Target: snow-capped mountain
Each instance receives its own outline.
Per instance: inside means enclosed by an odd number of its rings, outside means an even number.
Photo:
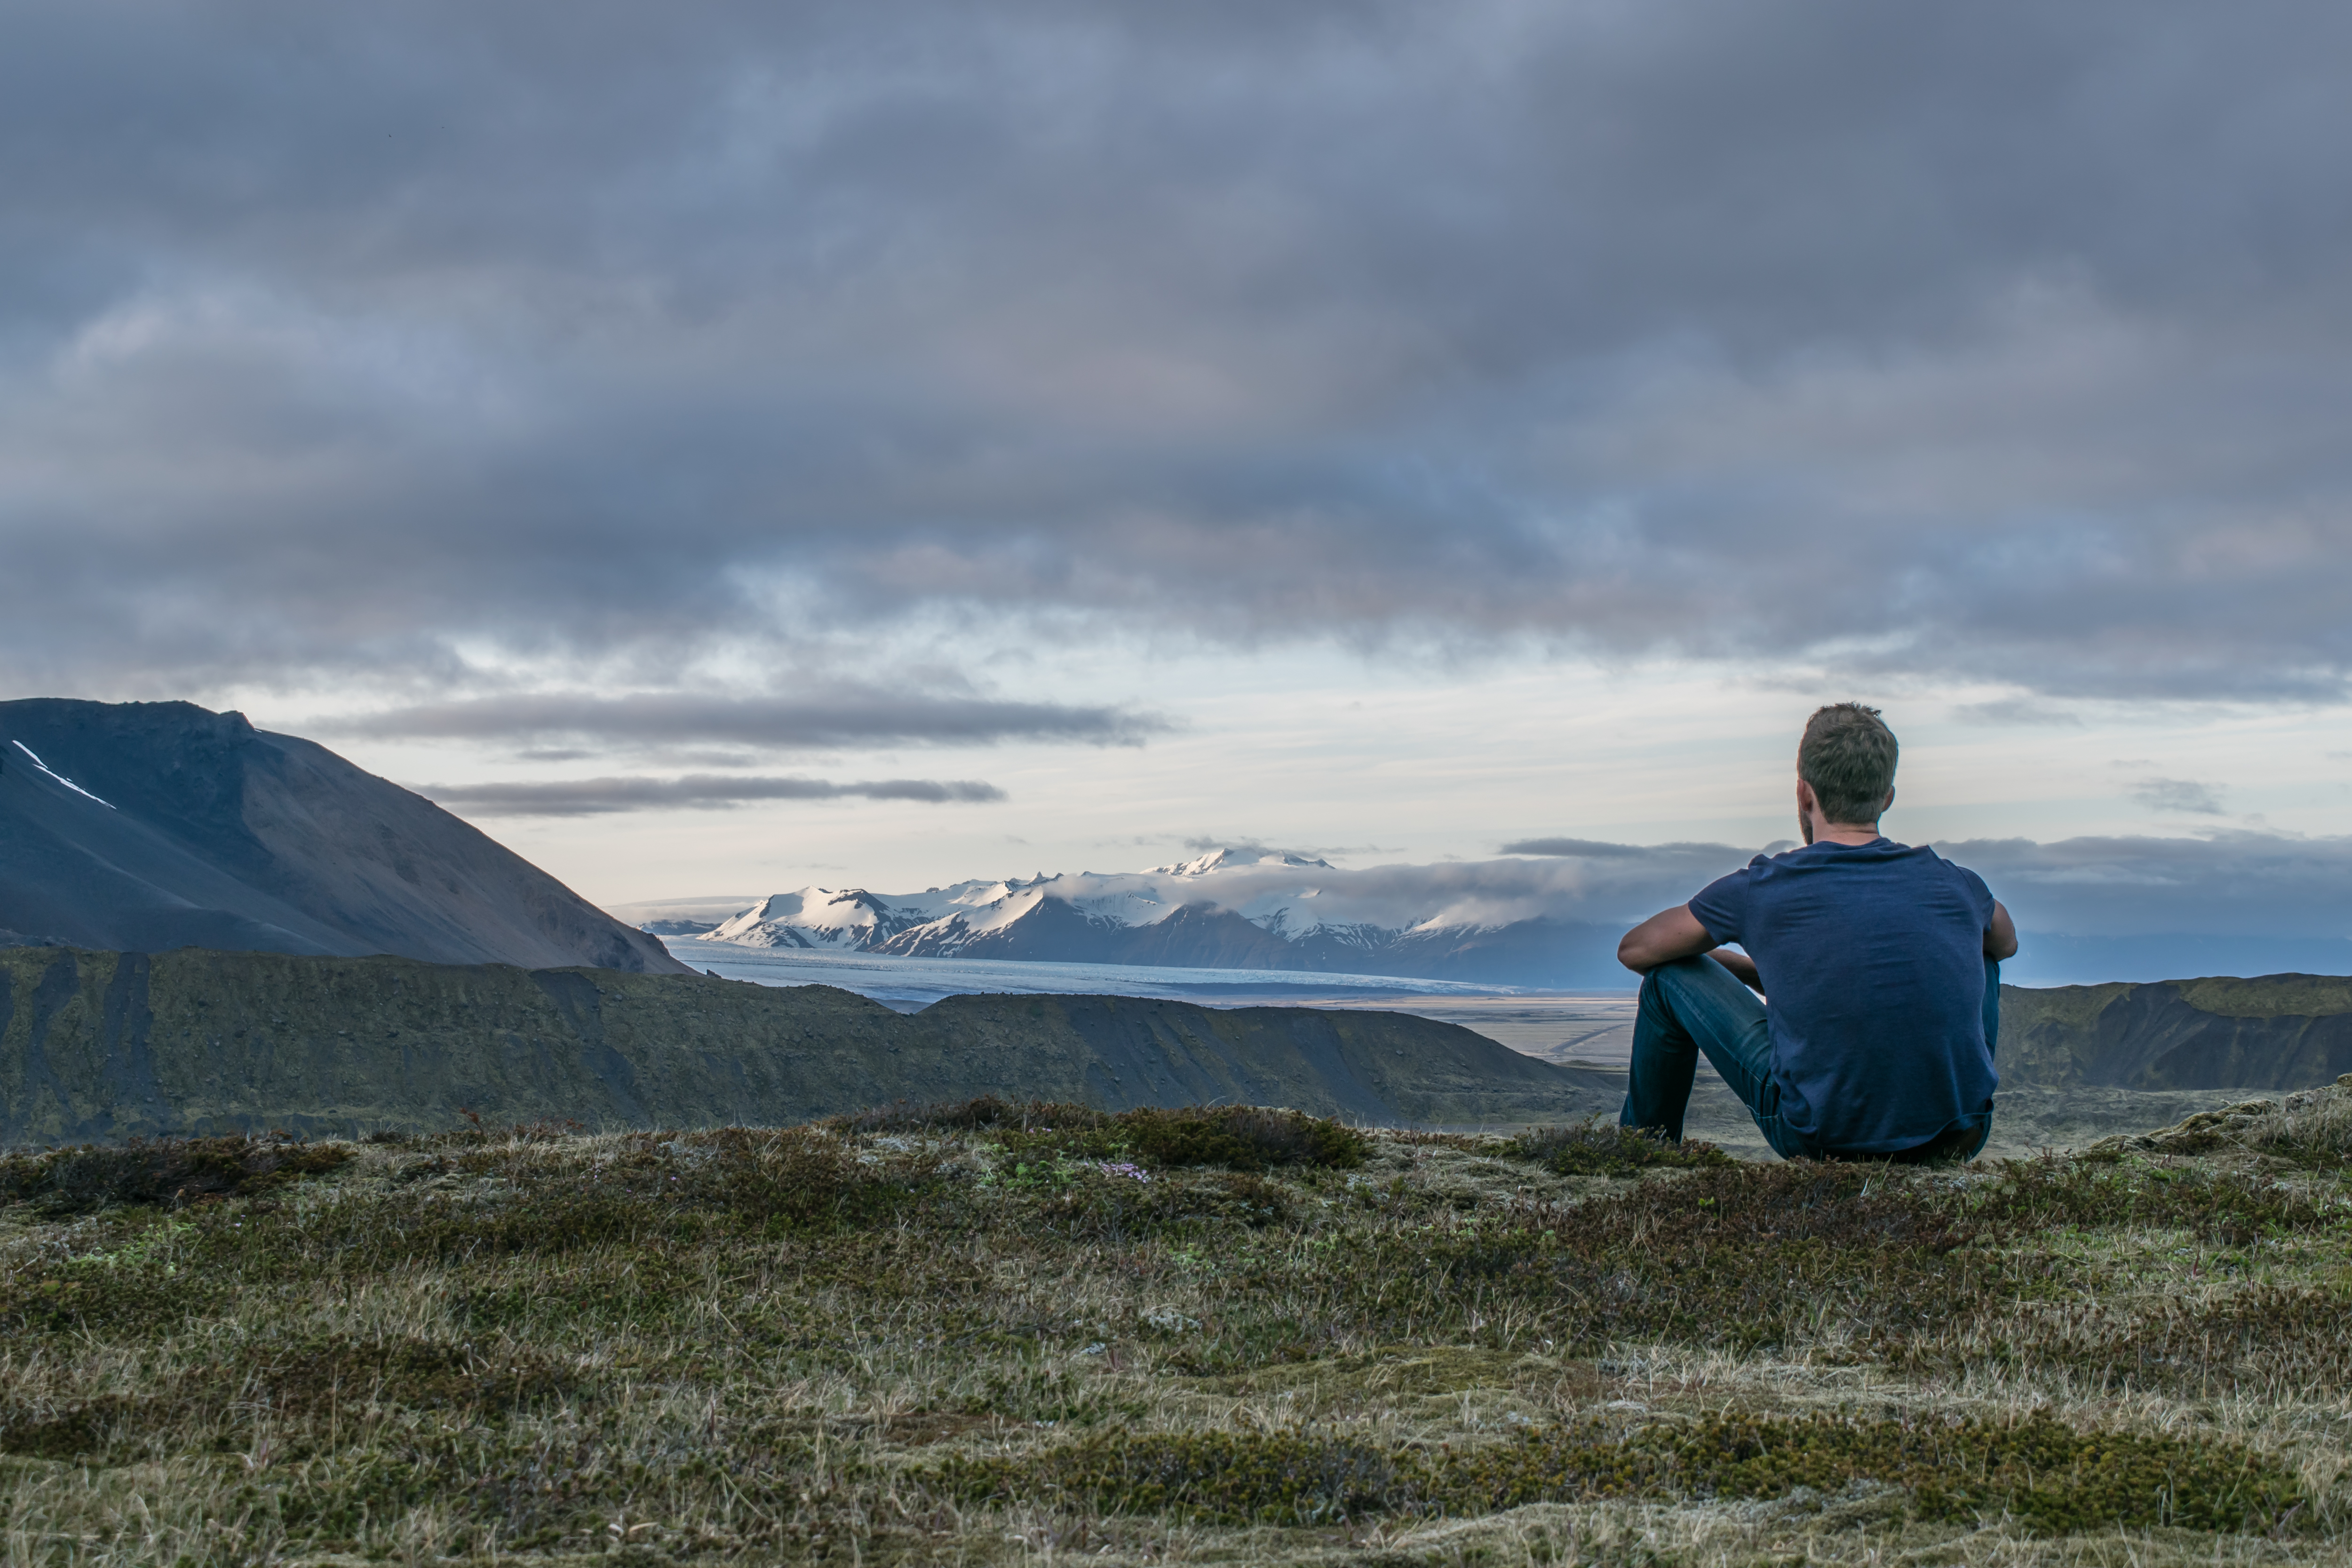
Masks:
[[[1528,887],[1528,861],[1492,862],[1485,878],[1458,866],[1339,870],[1322,859],[1276,851],[1223,848],[1142,872],[1062,874],[961,882],[907,895],[811,887],[769,896],[700,935],[706,941],[763,948],[831,949],[919,957],[954,957],[1386,974],[1558,986],[1622,984],[1612,956],[1621,925],[1560,917],[1559,868],[1538,868]]]

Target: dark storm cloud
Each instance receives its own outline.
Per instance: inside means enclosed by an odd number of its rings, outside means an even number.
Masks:
[[[728,775],[688,775],[676,778],[606,777],[574,781],[417,786],[418,792],[447,809],[469,816],[575,816],[660,809],[721,809],[758,802],[855,798],[934,804],[1001,802],[1007,797],[1000,788],[980,781],[891,780],[840,784],[809,778]]]
[[[325,727],[331,731],[390,739],[531,739],[562,737],[635,746],[729,743],[764,748],[798,749],[905,743],[974,744],[1019,740],[1130,744],[1170,727],[1164,719],[1114,709],[919,695],[880,689],[846,689],[804,697],[740,699],[638,693],[617,698],[540,694],[512,695],[405,707]]]
[[[128,689],[317,672],[459,691],[483,659],[632,661],[656,686],[696,654],[947,619],[1008,641],[1091,617],[1233,638],[1524,637],[1609,652],[1686,650],[1897,674],[1958,668],[2046,695],[2337,697],[2352,667],[2342,562],[2351,557],[2352,212],[2340,178],[2352,14],[2337,5],[1711,0],[1683,6],[1303,0],[1289,5],[431,4],[371,11],[265,0],[189,9],[35,0],[11,9],[0,101],[0,649],[18,688]]]

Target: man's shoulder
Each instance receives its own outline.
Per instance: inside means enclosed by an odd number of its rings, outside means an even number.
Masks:
[[[1907,846],[1897,845],[1893,847],[1901,853],[1889,858],[1899,860],[1908,868],[1916,868],[1920,874],[1956,878],[1981,888],[1985,886],[1983,879],[1974,870],[1943,856],[1931,845]]]
[[[1869,883],[1955,881],[1983,890],[1987,885],[1977,873],[1941,856],[1929,845],[1910,846],[1883,837],[1865,845],[1845,845],[1822,841],[1776,855],[1759,855],[1738,874],[1764,885],[1788,879],[1805,883],[1822,876]]]

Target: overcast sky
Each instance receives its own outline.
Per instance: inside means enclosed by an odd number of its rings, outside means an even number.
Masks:
[[[315,737],[455,806],[600,900],[1152,864],[1202,838],[1319,847],[1353,864],[1469,858],[1542,837],[1755,847],[1787,835],[1793,731],[1818,700],[1881,701],[1906,744],[1898,837],[2132,842],[2132,864],[2210,867],[2215,845],[2263,843],[2263,866],[2340,858],[2352,830],[2352,13],[2338,5],[1710,0],[1691,4],[848,4],[162,5],[18,0],[0,70],[0,677],[8,695],[189,698]],[[2302,892],[2293,924],[2352,936],[2352,901]]]

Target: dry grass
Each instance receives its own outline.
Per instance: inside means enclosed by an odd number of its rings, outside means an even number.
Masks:
[[[2315,1091],[2288,1095],[2279,1112],[2256,1119],[2242,1131],[2242,1141],[2246,1147],[2263,1153],[2290,1156],[2301,1155],[2315,1163],[2341,1165],[2352,1162],[2352,1094]]]
[[[13,1160],[0,1224],[0,1564],[479,1560],[706,1561],[1516,1563],[2352,1562],[2352,1186],[2341,1152],[2352,1092],[2333,1091],[2249,1118],[2214,1146],[1946,1171],[1670,1163],[1597,1139],[1337,1134],[1280,1116],[1223,1112],[1194,1126],[1061,1115],[897,1112],[811,1129],[589,1137],[554,1131],[210,1152],[217,1192],[163,1191],[187,1149]]]

